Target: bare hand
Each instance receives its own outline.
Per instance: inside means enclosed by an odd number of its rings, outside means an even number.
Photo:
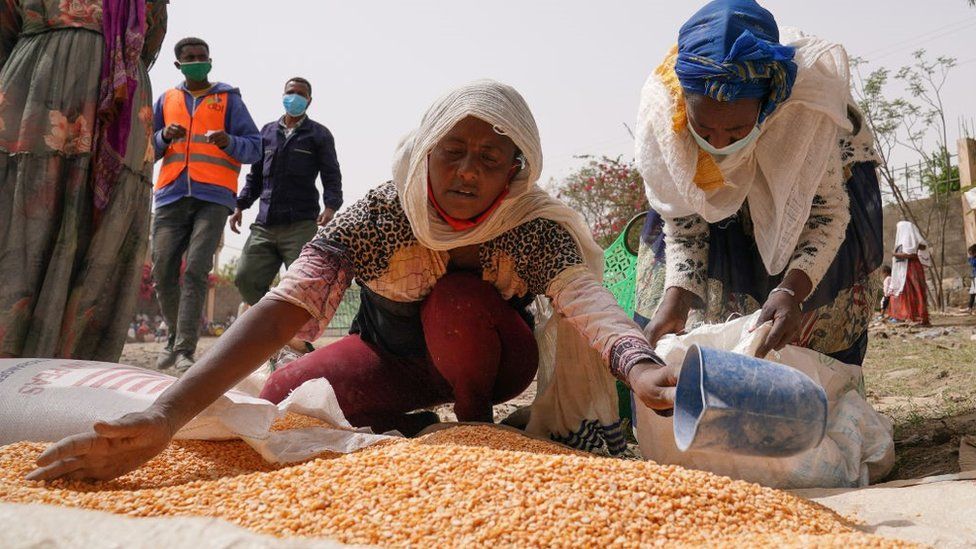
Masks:
[[[323,212],[318,216],[317,223],[320,226],[325,226],[333,219],[336,211],[330,208],[325,208]]]
[[[207,138],[208,142],[222,149],[226,148],[230,143],[230,137],[224,130],[220,130],[210,134]]]
[[[634,366],[629,373],[628,382],[635,396],[647,407],[654,410],[668,410],[674,407],[674,403],[680,365],[667,366],[649,361],[643,361]]]
[[[242,224],[242,210],[236,207],[234,213],[230,216],[229,221],[229,225],[231,230],[236,234],[240,234],[240,228]]]
[[[684,332],[692,302],[695,298],[694,294],[681,288],[673,287],[668,289],[654,316],[647,326],[644,331],[650,345],[654,347],[662,336],[669,334],[679,334]]]
[[[131,413],[113,421],[95,423],[94,432],[70,436],[52,445],[38,457],[35,465],[39,467],[26,476],[27,480],[110,480],[136,469],[164,450],[174,435],[169,421],[162,412],[149,410],[143,412]]]
[[[800,332],[802,316],[802,312],[797,299],[786,292],[775,292],[769,296],[763,307],[760,315],[756,323],[757,327],[771,320],[773,324],[765,339],[756,352],[757,358],[763,358],[773,350],[780,350],[796,339]]]
[[[184,138],[187,134],[187,129],[177,123],[173,123],[164,128],[163,133],[163,139],[170,143],[175,140]]]

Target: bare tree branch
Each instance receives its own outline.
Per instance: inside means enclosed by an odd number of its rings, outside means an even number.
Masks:
[[[879,173],[887,185],[903,216],[913,222],[928,241],[934,241],[929,235],[936,235],[939,241],[939,249],[933,250],[936,261],[930,270],[937,306],[942,309],[945,305],[943,281],[945,271],[945,235],[948,223],[953,187],[953,171],[948,145],[948,132],[942,92],[956,63],[955,58],[943,56],[930,60],[924,49],[913,52],[913,62],[894,72],[893,78],[904,84],[910,98],[889,99],[884,90],[893,74],[885,67],[878,68],[865,77],[860,69],[867,63],[863,59],[853,58],[851,64],[854,76],[853,91],[859,107],[876,138],[876,149],[880,159]],[[910,203],[915,197],[909,181],[916,177],[930,198],[932,204],[924,223],[920,223]],[[904,170],[906,181],[904,189],[896,176],[898,170],[891,165],[892,154],[899,147],[913,152],[920,159],[915,169],[906,166]],[[972,5],[976,0],[969,0]]]

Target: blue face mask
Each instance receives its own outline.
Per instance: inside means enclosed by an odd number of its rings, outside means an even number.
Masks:
[[[304,114],[309,104],[309,100],[299,94],[295,94],[285,94],[283,97],[283,105],[287,114],[294,117],[298,117]]]
[[[749,134],[742,138],[722,148],[717,148],[713,146],[704,138],[699,135],[694,129],[693,125],[689,122],[687,126],[696,142],[702,150],[714,156],[725,157],[739,151],[757,138],[760,132],[760,128],[757,124]]]

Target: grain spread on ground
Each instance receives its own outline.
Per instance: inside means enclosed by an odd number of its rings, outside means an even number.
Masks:
[[[177,441],[144,467],[113,481],[97,484],[59,481],[45,484],[22,479],[46,444],[18,443],[0,448],[0,501],[80,507],[142,517],[195,515],[221,518],[255,531],[282,537],[327,537],[341,542],[385,546],[532,546],[575,545],[598,546],[753,546],[757,544],[806,547],[908,547],[908,544],[854,532],[849,523],[824,507],[773,489],[678,467],[584,455],[561,446],[488,427],[466,426],[436,432],[418,439],[383,443],[343,457],[330,456],[284,467],[268,465],[242,442]],[[316,421],[289,417],[278,428],[316,426]]]

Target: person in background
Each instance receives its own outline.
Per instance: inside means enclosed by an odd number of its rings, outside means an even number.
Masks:
[[[973,314],[974,310],[974,305],[976,305],[976,244],[968,246],[968,261],[971,268],[971,282],[969,290],[969,295],[968,314]]]
[[[212,63],[208,44],[199,38],[184,38],[175,45],[176,64],[186,81],[162,94],[156,103],[154,117],[156,159],[162,159],[162,166],[155,187],[154,200],[155,210],[152,228],[152,272],[161,309],[170,332],[166,347],[159,354],[156,365],[159,370],[175,365],[178,371],[185,371],[193,364],[208,283],[208,278],[227,218],[236,208],[238,178],[242,164],[258,162],[261,154],[261,137],[237,89],[225,83],[211,83],[208,78]],[[184,252],[187,263],[180,282],[180,270]]]
[[[308,117],[307,110],[312,101],[312,86],[305,78],[295,77],[285,83],[283,98],[284,113],[282,117],[265,125],[261,130],[263,160],[252,165],[230,221],[230,229],[239,235],[243,212],[259,200],[259,211],[241,255],[235,283],[247,305],[254,305],[267,293],[282,264],[287,268],[299,255],[303,247],[315,234],[318,226],[326,225],[342,205],[342,184],[333,135],[328,128]],[[291,346],[300,351],[311,350],[311,344],[294,340]],[[323,210],[319,209],[319,195],[316,185],[316,178],[321,178]]]
[[[932,265],[927,243],[916,226],[909,221],[901,221],[897,224],[895,241],[894,260],[892,271],[892,296],[889,313],[892,319],[911,322],[926,326],[930,325],[929,313],[927,307],[927,286],[924,268]]]
[[[890,303],[890,299],[892,295],[892,286],[891,267],[885,264],[882,268],[884,277],[883,286],[883,295],[881,305],[881,314],[882,320],[886,319]]]
[[[56,357],[113,362],[119,360],[137,301],[149,231],[153,155],[151,149],[152,91],[147,71],[155,60],[166,31],[168,2],[147,0],[0,0],[0,259],[0,357]]]
[[[149,342],[149,336],[153,332],[149,324],[146,320],[142,320],[136,332],[136,340],[141,343]]]
[[[157,327],[155,333],[155,342],[160,343],[168,340],[168,328],[164,320],[160,319],[158,322]]]

